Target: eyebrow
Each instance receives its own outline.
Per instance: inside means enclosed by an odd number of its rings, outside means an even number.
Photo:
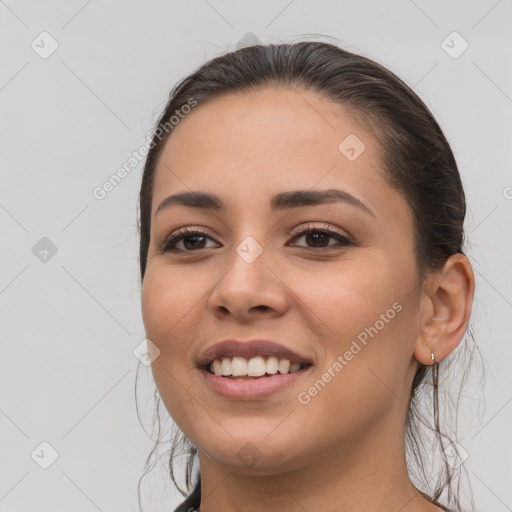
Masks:
[[[341,202],[355,206],[375,218],[377,217],[368,206],[363,202],[347,192],[336,189],[328,189],[326,190],[302,190],[290,191],[279,193],[272,197],[270,207],[272,211],[280,211],[288,209]],[[164,199],[157,208],[155,215],[161,211],[175,205],[181,205],[190,208],[197,208],[208,210],[223,212],[227,210],[227,205],[219,196],[209,193],[190,191],[171,195]]]

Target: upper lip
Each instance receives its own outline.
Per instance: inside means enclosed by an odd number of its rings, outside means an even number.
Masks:
[[[198,359],[197,366],[206,366],[215,359],[230,358],[237,356],[242,357],[249,358],[257,356],[274,356],[279,359],[286,359],[293,363],[303,363],[312,364],[311,359],[306,356],[301,355],[286,347],[277,343],[268,340],[258,339],[243,341],[231,339],[222,341],[211,346],[202,352]]]

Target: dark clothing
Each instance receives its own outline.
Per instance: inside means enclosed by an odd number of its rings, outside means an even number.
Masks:
[[[173,512],[196,512],[200,505],[201,497],[201,485],[200,479],[192,492]]]
[[[200,479],[195,488],[192,492],[173,512],[196,512],[200,505],[201,497],[201,492]],[[440,507],[447,512],[457,512],[457,511],[443,507],[441,504],[435,503]]]

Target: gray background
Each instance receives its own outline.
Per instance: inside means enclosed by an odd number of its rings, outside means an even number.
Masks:
[[[92,194],[145,142],[173,84],[208,59],[234,48],[248,31],[264,42],[287,42],[315,33],[337,37],[346,48],[366,55],[389,67],[416,91],[433,111],[453,147],[467,192],[469,255],[478,281],[473,316],[476,338],[486,362],[485,402],[478,399],[482,387],[477,378],[468,398],[476,404],[461,416],[461,440],[479,511],[512,511],[512,426],[511,345],[508,322],[512,312],[511,238],[512,196],[511,152],[512,90],[511,1],[314,1],[242,2],[218,0],[168,1],[28,1],[0,0],[1,42],[0,93],[0,220],[1,224],[0,285],[1,344],[0,373],[0,511],[137,511],[136,485],[153,444],[139,424],[134,406],[134,384],[138,361],[132,352],[145,338],[140,309],[137,251],[136,210],[141,164],[101,201]],[[171,510],[183,498],[168,485],[164,467],[159,465],[142,486],[144,510]],[[141,416],[146,430],[151,430],[153,384],[149,368],[139,365]],[[455,30],[470,44],[467,50],[453,59],[441,44]],[[39,466],[52,455],[44,440],[59,454],[48,470]],[[42,59],[53,43],[45,31],[59,44],[54,53]],[[454,40],[452,53],[461,49],[462,40]]]

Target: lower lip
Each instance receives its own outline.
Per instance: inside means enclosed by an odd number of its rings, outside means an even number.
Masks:
[[[209,386],[217,393],[227,398],[234,399],[248,400],[267,397],[273,393],[287,388],[291,386],[312,369],[312,365],[306,368],[293,373],[285,374],[275,374],[271,376],[244,380],[233,379],[215,375],[210,373],[204,368],[199,368]]]

